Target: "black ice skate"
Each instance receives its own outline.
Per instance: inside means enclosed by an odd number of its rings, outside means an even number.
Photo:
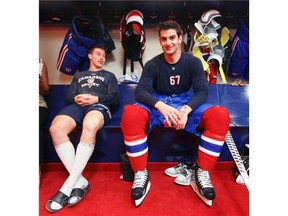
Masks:
[[[196,194],[200,197],[203,202],[209,206],[212,206],[212,200],[214,200],[216,195],[212,184],[210,180],[209,172],[203,170],[197,166],[196,165],[196,169],[193,170],[192,177],[191,186]]]
[[[150,176],[148,171],[146,167],[144,170],[135,172],[134,178],[134,182],[131,190],[131,194],[132,198],[135,202],[135,205],[138,206],[140,205],[146,196],[149,190],[151,185],[150,180]]]

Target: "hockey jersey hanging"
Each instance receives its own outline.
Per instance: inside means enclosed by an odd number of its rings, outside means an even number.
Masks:
[[[206,78],[209,84],[217,84],[217,76],[218,72],[221,74],[222,83],[227,83],[225,75],[222,66],[223,60],[225,53],[224,45],[228,42],[229,38],[229,30],[225,27],[221,29],[221,25],[217,22],[215,20],[216,17],[221,17],[220,11],[215,10],[210,10],[203,13],[200,20],[194,24],[196,28],[196,31],[194,37],[194,43],[192,51],[193,55],[199,58],[202,62],[203,68],[206,73]]]
[[[89,60],[87,55],[90,48],[91,48],[97,44],[102,44],[105,48],[107,53],[109,53],[116,48],[114,42],[104,27],[103,22],[97,17],[73,16],[72,23],[65,36],[58,58],[56,68],[61,72],[67,75],[74,75],[77,70],[81,71],[89,69]]]
[[[238,23],[238,28],[233,38],[232,51],[231,56],[228,67],[227,74],[230,77],[235,78],[239,78],[243,77],[245,80],[249,81],[249,24],[248,19],[240,19]]]
[[[123,73],[125,76],[126,72],[126,61],[128,58],[131,62],[131,72],[133,72],[133,61],[138,61],[141,65],[143,69],[143,65],[142,59],[146,46],[146,42],[145,31],[143,26],[144,22],[144,18],[142,13],[140,11],[136,10],[132,10],[125,16],[123,16],[120,22],[120,41],[124,50],[124,64]]]

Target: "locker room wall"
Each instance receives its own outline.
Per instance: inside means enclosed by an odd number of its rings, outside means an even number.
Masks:
[[[40,57],[46,60],[47,65],[49,73],[49,78],[50,84],[68,84],[71,82],[72,76],[66,75],[58,71],[56,68],[57,59],[65,36],[68,30],[69,26],[40,26],[39,41],[39,53]],[[119,28],[115,28],[111,29],[107,29],[114,42],[116,48],[112,52],[107,54],[106,63],[104,67],[107,70],[113,72],[119,79],[123,74],[123,66],[124,54],[122,46],[120,42],[120,33]],[[145,28],[146,36],[146,48],[143,57],[143,63],[145,64],[146,61],[158,54],[162,51],[158,41],[158,33],[153,27]],[[134,74],[141,74],[142,69],[139,62],[134,62]],[[130,74],[131,71],[129,59],[127,62],[126,73]]]
[[[66,75],[60,72],[56,69],[56,65],[59,53],[65,36],[68,30],[69,26],[40,26],[39,31],[39,54],[41,58],[45,59],[48,69],[49,77],[49,81],[51,85],[58,84],[68,84],[72,81],[72,76]],[[120,42],[120,33],[119,28],[112,28],[107,30],[114,41],[116,49],[115,48],[112,52],[107,54],[106,62],[104,68],[107,70],[112,72],[116,75],[117,79],[123,76],[123,68],[124,52],[122,46]],[[143,61],[144,65],[149,59],[162,52],[158,39],[158,33],[154,27],[145,27],[146,37],[146,48],[143,57]],[[134,62],[134,73],[137,75],[141,75],[142,68],[139,62]],[[131,61],[127,60],[126,73],[128,75],[131,73],[130,62]],[[235,32],[235,29],[229,29],[232,38]],[[192,28],[191,35],[193,37],[195,29],[194,31]]]
[[[77,15],[98,16],[102,18],[105,27],[114,41],[116,48],[107,57],[105,69],[114,73],[118,79],[123,75],[123,50],[120,41],[120,19],[130,11],[134,9],[140,10],[144,16],[144,27],[146,34],[146,49],[143,56],[143,64],[162,51],[158,41],[158,35],[155,27],[159,21],[165,20],[169,17],[174,17],[181,25],[185,26],[189,25],[192,28],[191,33],[192,38],[195,30],[194,23],[198,21],[204,11],[214,9],[219,10],[222,16],[217,18],[217,22],[220,22],[222,27],[227,26],[233,38],[237,25],[237,21],[241,17],[249,16],[249,0],[231,1],[216,0],[214,1],[198,1],[194,0],[180,1],[165,0],[157,1],[152,0],[132,1],[78,1],[56,0],[39,0],[39,57],[45,59],[48,67],[49,79],[51,85],[58,84],[70,84],[72,77],[57,71],[56,66],[58,56],[65,36],[71,23],[73,16]],[[139,63],[135,61],[134,66],[134,74],[141,74],[142,69]],[[127,61],[126,73],[130,74],[130,60]],[[151,18],[154,11],[157,19]]]

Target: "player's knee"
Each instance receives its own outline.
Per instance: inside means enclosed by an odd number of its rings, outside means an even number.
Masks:
[[[230,121],[230,116],[228,111],[225,107],[217,106],[213,106],[205,111],[203,115],[205,130],[207,130],[215,134],[225,136],[229,129]]]
[[[51,125],[49,129],[50,134],[52,137],[59,133],[59,130],[60,132],[62,128],[61,128],[56,124],[55,123]]]
[[[124,135],[133,135],[145,132],[149,121],[149,115],[147,111],[143,108],[138,106],[129,104],[130,105],[125,105],[124,108],[121,120],[121,128]]]
[[[91,122],[86,121],[85,124],[82,125],[82,131],[84,131],[89,134],[93,134],[100,130],[103,126],[104,125],[104,121],[100,123],[101,122],[95,122],[89,121]]]

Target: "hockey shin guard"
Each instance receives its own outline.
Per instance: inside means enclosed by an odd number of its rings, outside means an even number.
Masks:
[[[146,130],[148,125],[149,120],[149,116],[147,111],[139,106],[133,105],[125,105],[121,121],[121,126],[124,137],[125,147],[126,145],[126,150],[131,166],[134,171],[144,170],[147,167],[148,149]]]
[[[204,128],[201,138],[201,142],[199,146],[198,152],[197,163],[203,170],[213,170],[214,167],[221,152],[225,139],[227,133],[229,129],[230,119],[229,113],[226,108],[217,106],[213,106],[205,111],[202,118],[200,127]]]

